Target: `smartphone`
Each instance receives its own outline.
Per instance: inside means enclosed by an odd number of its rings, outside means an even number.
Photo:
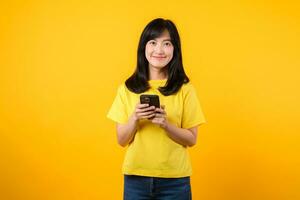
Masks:
[[[140,103],[143,104],[149,104],[149,106],[155,106],[156,108],[160,108],[160,104],[159,97],[158,95],[144,94],[145,95],[141,95],[140,98]]]

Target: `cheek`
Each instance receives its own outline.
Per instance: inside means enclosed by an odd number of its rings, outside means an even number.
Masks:
[[[165,52],[169,54],[173,54],[174,48],[175,47],[169,47],[165,49]]]
[[[174,49],[172,48],[168,49],[167,49],[166,53],[168,54],[171,59],[173,57]]]
[[[150,54],[153,52],[153,48],[149,47],[151,46],[146,46],[145,51],[145,53],[149,55]]]
[[[149,49],[146,45],[145,51],[145,55],[148,60],[150,57],[151,52],[150,47]]]

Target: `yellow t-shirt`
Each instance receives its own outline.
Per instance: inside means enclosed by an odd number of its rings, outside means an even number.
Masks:
[[[165,177],[170,178],[190,176],[193,173],[187,148],[177,143],[170,138],[168,136],[165,130],[158,125],[154,124],[149,120],[145,119],[146,120],[140,120],[137,129],[133,142],[129,144],[126,152],[122,170],[123,174],[132,175],[136,175],[156,177]],[[160,104],[165,106],[168,121],[178,127],[187,129],[206,122],[194,88],[191,83],[184,84],[178,92],[169,96],[162,95],[158,90],[158,86],[164,86],[167,80],[150,80],[149,83],[151,88],[142,94],[159,94]],[[121,84],[118,88],[117,94],[111,107],[107,115],[107,117],[118,123],[123,124],[127,123],[128,119],[134,111],[136,105],[140,100],[139,98],[141,94],[136,94],[128,90],[125,84]]]

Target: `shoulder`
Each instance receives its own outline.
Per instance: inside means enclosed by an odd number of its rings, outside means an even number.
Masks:
[[[195,93],[196,91],[196,90],[193,84],[193,82],[192,84],[190,80],[188,83],[184,83],[181,88],[183,94],[186,95],[184,94]]]
[[[119,84],[117,89],[117,93],[123,96],[128,96],[132,95],[132,93],[127,87],[125,83],[120,83],[122,84]]]
[[[117,90],[119,92],[125,92],[126,88],[126,87],[125,83],[122,83],[118,85]]]
[[[121,82],[123,83],[119,83],[119,86],[118,84],[117,89],[118,93],[127,93],[129,91],[125,83],[126,82]]]

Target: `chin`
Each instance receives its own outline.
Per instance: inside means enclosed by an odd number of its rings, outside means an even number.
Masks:
[[[166,67],[164,66],[152,66],[158,69],[162,69]]]
[[[156,68],[161,68],[159,69],[166,67],[167,65],[168,64],[164,65],[160,65],[162,64],[158,65],[154,63],[151,63],[152,66]]]

